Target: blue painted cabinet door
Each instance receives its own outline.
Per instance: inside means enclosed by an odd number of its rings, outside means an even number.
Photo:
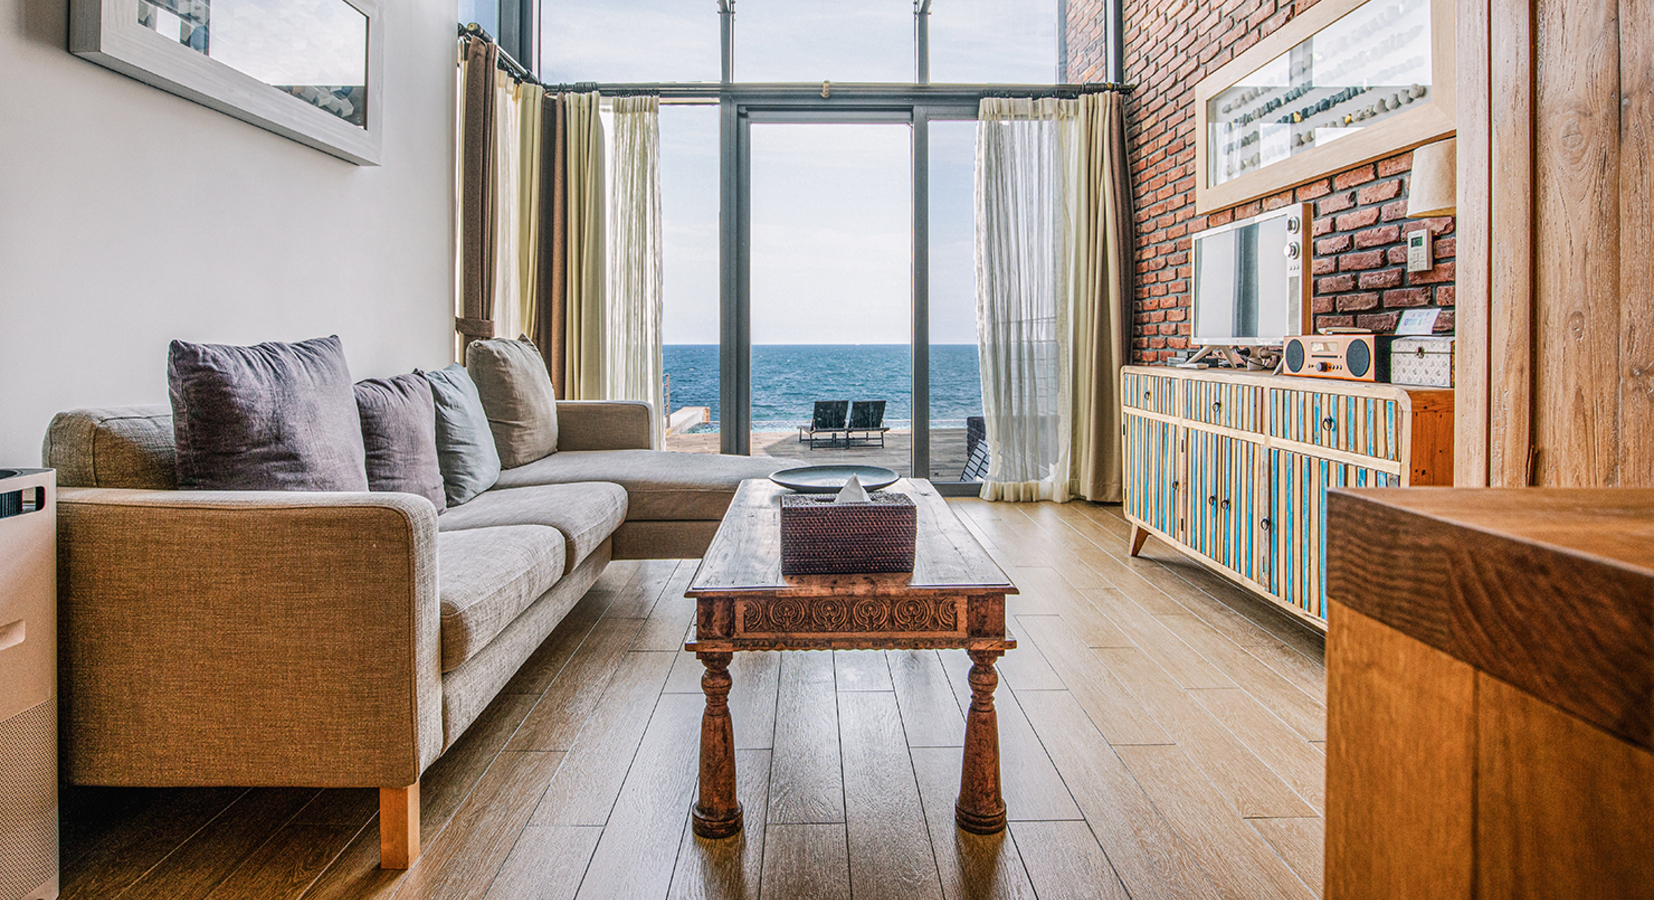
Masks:
[[[1323,619],[1326,615],[1326,491],[1331,487],[1383,487],[1399,485],[1399,476],[1371,468],[1271,447],[1268,451],[1269,514],[1270,570],[1267,583],[1282,601]]]
[[[1250,580],[1258,581],[1257,523],[1261,513],[1256,468],[1260,445],[1237,437],[1190,427],[1187,431],[1187,452],[1190,493],[1187,542],[1196,552]]]
[[[1182,513],[1178,499],[1183,490],[1180,445],[1182,429],[1171,423],[1136,415],[1127,410],[1124,419],[1125,440],[1124,505],[1128,515],[1171,537],[1180,537],[1182,532]]]

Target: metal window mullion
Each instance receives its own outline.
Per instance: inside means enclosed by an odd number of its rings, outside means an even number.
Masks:
[[[720,106],[720,449],[725,454],[750,455],[751,388],[750,383],[750,236],[749,171],[750,127],[737,102],[726,98]]]
[[[930,475],[929,351],[930,345],[929,314],[929,256],[928,111],[921,107],[913,109],[912,134],[912,294],[911,399],[912,457],[912,477],[929,479]]]

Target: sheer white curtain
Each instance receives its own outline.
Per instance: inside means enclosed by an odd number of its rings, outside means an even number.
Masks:
[[[1073,109],[1062,108],[1073,101],[988,98],[979,107],[976,173],[976,242],[977,322],[985,430],[992,461],[980,492],[983,499],[1017,501],[1050,500],[1065,502],[1070,496],[1071,415],[1068,317],[1064,302],[1067,274],[1065,214],[1073,214],[1064,199],[1066,174],[1078,162],[1072,141],[1063,133]]]
[[[608,225],[608,295],[605,332],[604,395],[609,399],[649,400],[655,413],[651,430],[653,446],[661,448],[664,434],[664,402],[662,348],[662,246],[659,158],[659,98],[651,97],[621,97],[614,101]]]
[[[525,330],[522,267],[523,242],[522,221],[524,161],[522,157],[522,112],[519,99],[523,86],[504,72],[495,72],[494,139],[493,223],[494,233],[492,273],[494,335],[513,338]]]

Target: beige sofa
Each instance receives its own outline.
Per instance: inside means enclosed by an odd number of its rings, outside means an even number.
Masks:
[[[45,438],[45,464],[58,470],[63,776],[85,785],[380,787],[383,865],[405,868],[418,851],[418,780],[425,769],[459,738],[613,558],[700,557],[742,478],[765,476],[785,464],[778,460],[649,451],[650,408],[639,402],[560,402],[558,452],[504,473],[496,487],[438,517],[429,501],[409,494],[179,491],[174,487],[172,414],[165,405],[59,413]]]

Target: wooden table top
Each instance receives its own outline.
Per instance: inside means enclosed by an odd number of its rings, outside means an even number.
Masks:
[[[1335,602],[1381,622],[1642,747],[1654,749],[1654,489],[1461,488],[1335,489],[1328,496],[1328,593]]]
[[[904,591],[968,591],[985,594],[1015,594],[1015,587],[927,480],[902,478],[885,490],[906,493],[916,503],[917,523],[914,571],[910,574],[785,576],[781,575],[779,497],[789,491],[766,479],[747,479],[741,485],[685,595],[695,597],[758,592],[782,592],[792,594],[831,593],[842,595]]]

